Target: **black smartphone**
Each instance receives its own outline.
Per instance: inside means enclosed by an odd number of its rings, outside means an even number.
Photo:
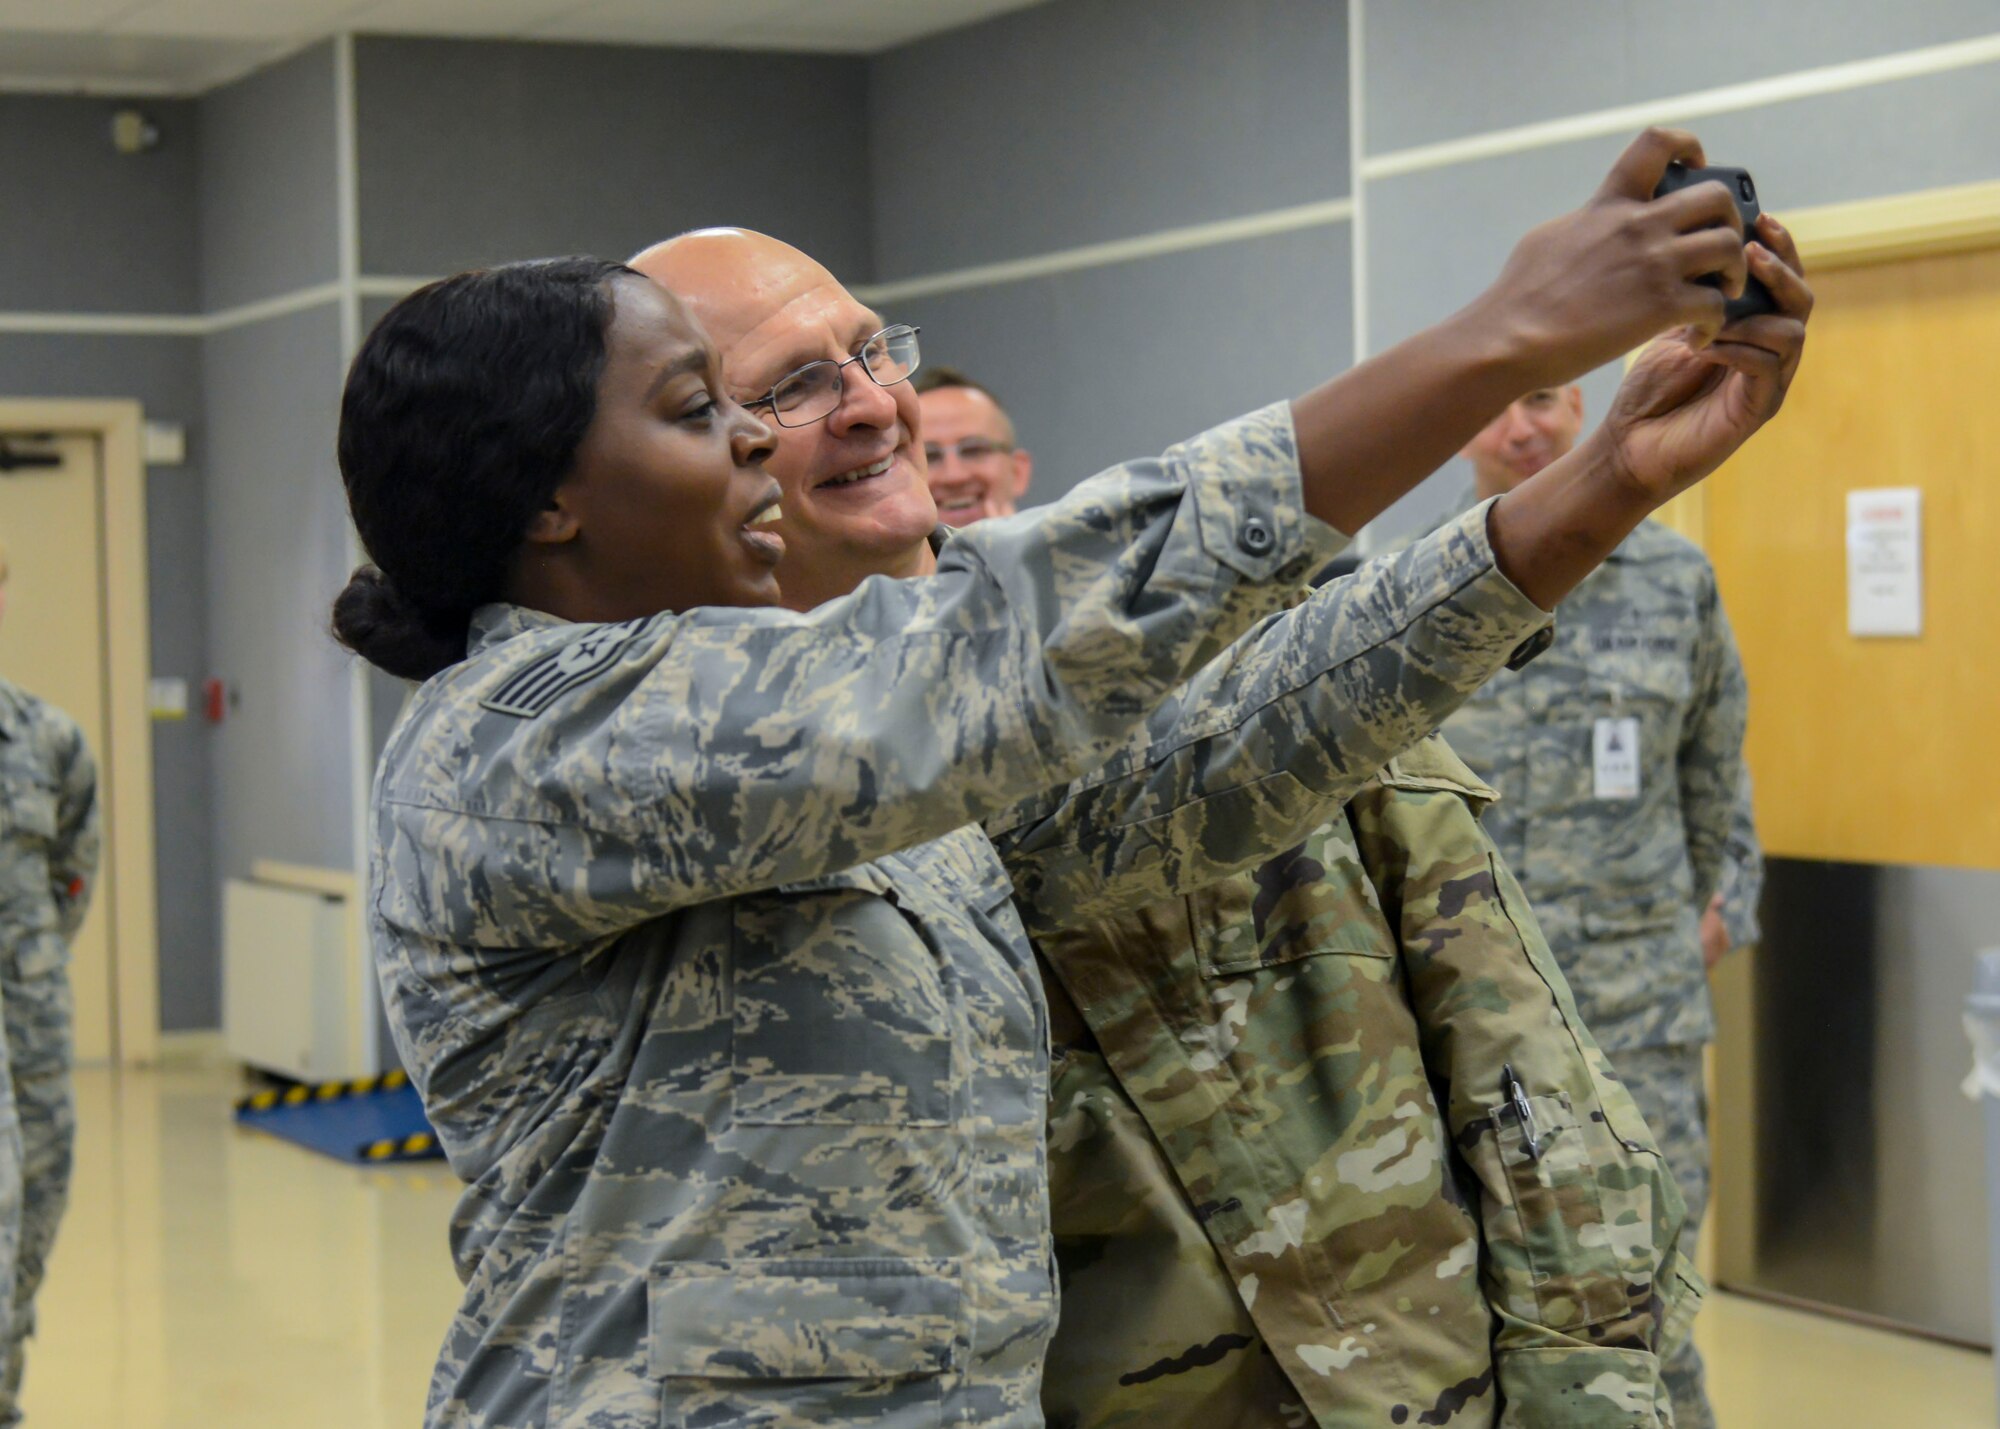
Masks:
[[[1712,181],[1721,182],[1729,191],[1742,218],[1747,240],[1754,235],[1754,225],[1761,212],[1754,180],[1745,168],[1722,166],[1695,168],[1672,162],[1653,196],[1657,198],[1696,184]],[[1767,287],[1752,275],[1740,297],[1730,300],[1726,307],[1726,320],[1732,322],[1746,317],[1777,312],[1778,308]],[[1700,280],[1719,287],[1721,279],[1719,273]]]

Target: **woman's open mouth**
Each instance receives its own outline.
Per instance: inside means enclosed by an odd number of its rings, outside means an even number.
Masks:
[[[774,565],[783,557],[785,550],[784,540],[771,526],[783,517],[778,497],[774,495],[763,502],[739,528],[740,537],[760,559]]]

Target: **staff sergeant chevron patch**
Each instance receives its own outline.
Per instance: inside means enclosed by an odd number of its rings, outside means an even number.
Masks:
[[[649,622],[643,619],[596,627],[570,643],[530,663],[504,681],[481,705],[493,712],[531,719],[550,707],[561,696],[610,668]]]

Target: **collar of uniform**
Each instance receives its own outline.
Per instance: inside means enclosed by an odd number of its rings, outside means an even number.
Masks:
[[[477,608],[472,615],[468,635],[468,655],[475,654],[529,632],[572,623],[550,613],[507,603],[493,603]]]
[[[945,545],[951,538],[953,533],[952,528],[942,525],[936,526],[928,538],[934,557],[941,554]]]

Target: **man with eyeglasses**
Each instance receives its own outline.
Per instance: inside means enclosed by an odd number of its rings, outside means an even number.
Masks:
[[[1033,458],[1018,445],[1012,418],[990,392],[953,367],[931,366],[920,369],[912,381],[920,400],[928,481],[941,523],[958,529],[988,518],[1014,514],[1032,476]]]
[[[1773,415],[1796,367],[1809,295],[1794,275],[1787,330],[1701,356],[1685,336],[1637,365],[1591,451],[1258,628],[1168,701],[1143,738],[1068,791],[994,819],[987,828],[1014,882],[1016,910],[1029,931],[1049,935],[1205,885],[1295,845],[1498,667],[1532,657],[1548,626],[1539,614],[1583,578],[1643,515],[1704,474]],[[1534,370],[1591,368],[1671,321],[1713,332],[1721,307],[1694,279],[1720,269],[1741,285],[1741,238],[1728,202],[1666,209],[1646,202],[1670,158],[1700,156],[1691,138],[1653,130],[1632,146],[1589,206],[1525,238],[1493,290],[1449,321],[1296,400],[1203,435],[1198,444],[1273,443],[1340,483],[1339,525],[1355,530],[1448,457]],[[783,487],[784,603],[802,609],[857,591],[870,576],[920,576],[932,569],[937,520],[922,468],[921,413],[907,379],[918,360],[913,331],[889,326],[797,249],[744,230],[707,230],[658,245],[632,263],[682,296],[719,346],[727,387],[779,430],[768,468]],[[1630,1373],[1599,1376],[1577,1392],[1631,1424],[1653,1423],[1649,1344],[1660,1332],[1654,1287],[1629,1284],[1624,1260],[1591,1305],[1639,1338]],[[1680,1217],[1668,1195],[1649,1198],[1650,1218],[1619,1207],[1616,1245],[1672,1248]],[[1333,1320],[1303,1355],[1321,1376],[1355,1353],[1356,1330]],[[1045,1297],[1050,1266],[1041,1248],[1022,1245],[1015,1291]],[[1227,1055],[1234,1025],[1229,998],[1209,998],[1206,1031],[1216,1055]],[[1295,1241],[1283,1206],[1245,1237],[1279,1255]],[[1226,536],[1251,558],[1273,547],[1273,531],[1253,519]],[[1611,1224],[1571,1225],[1559,1209],[1551,1226],[1611,1243]],[[1497,1137],[1501,1088],[1464,1088],[1494,1111]],[[1076,968],[1078,1000],[1092,1002],[1091,969]],[[986,1108],[1011,1120],[1042,1108]]]

